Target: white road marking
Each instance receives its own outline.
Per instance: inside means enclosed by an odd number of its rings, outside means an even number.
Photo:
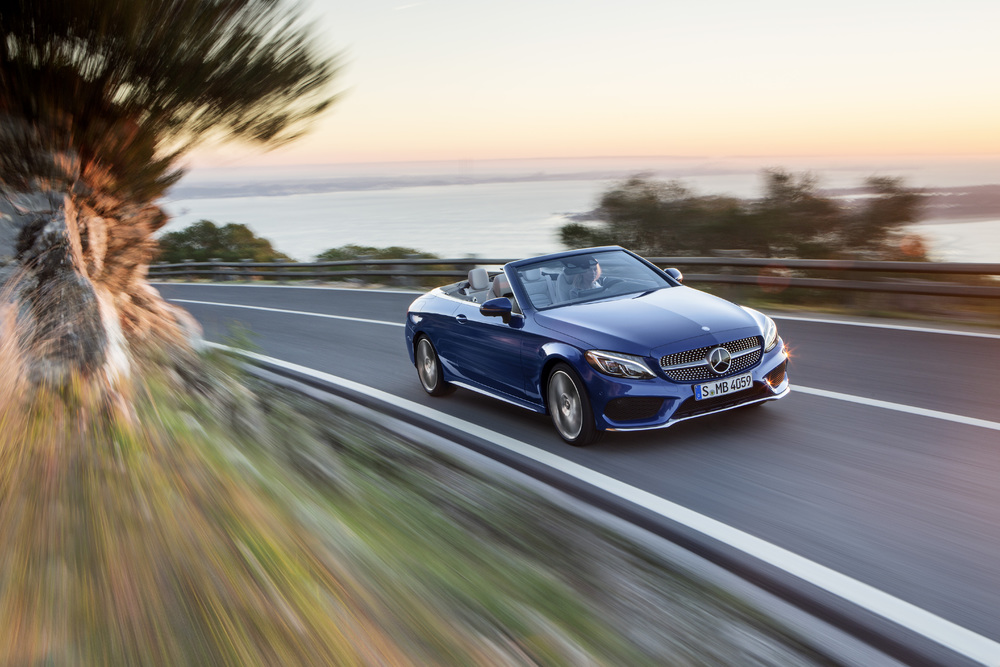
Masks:
[[[225,287],[234,288],[257,288],[311,290],[344,291],[371,293],[406,294],[417,296],[425,294],[425,291],[398,289],[386,289],[308,285],[244,284],[222,283],[172,282],[149,281],[152,285],[171,286]]]
[[[208,343],[213,347],[233,352],[316,378],[429,418],[505,448],[529,459],[548,466],[728,545],[921,635],[981,664],[996,665],[1000,656],[1000,644],[889,594],[733,527],[549,452],[489,429],[360,383],[281,360],[216,344]]]
[[[931,333],[958,336],[973,337],[992,339],[1000,339],[1000,334],[961,330],[943,329],[905,325],[830,319],[795,316],[768,313],[771,319],[853,326],[925,333]]]
[[[811,394],[827,398],[860,404],[917,415],[995,430],[1000,431],[1000,423],[956,414],[863,397],[815,388],[807,387],[797,384],[793,384],[793,392]]]
[[[300,315],[358,322],[376,324],[400,327],[405,327],[404,323],[328,314],[312,312],[256,306],[194,300],[180,299],[167,299],[172,302],[214,306],[262,311],[296,315]]]

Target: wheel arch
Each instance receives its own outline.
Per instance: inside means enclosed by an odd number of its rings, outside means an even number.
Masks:
[[[410,350],[411,361],[415,368],[417,364],[417,348],[421,339],[426,338],[430,341],[430,336],[422,330],[417,330],[412,334]],[[431,343],[433,346],[433,341]]]
[[[538,379],[538,389],[546,414],[549,414],[547,387],[548,381],[554,367],[563,362],[575,371],[577,365],[576,361],[583,361],[583,352],[576,348],[562,343],[554,343],[543,346],[542,350],[546,353]],[[584,386],[586,390],[586,382]]]

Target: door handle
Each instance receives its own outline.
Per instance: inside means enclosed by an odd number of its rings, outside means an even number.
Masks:
[[[464,314],[460,314],[456,316],[456,320],[461,324],[466,324],[468,320],[467,316]]]

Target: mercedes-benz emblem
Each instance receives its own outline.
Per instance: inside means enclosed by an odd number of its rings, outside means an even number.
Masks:
[[[731,354],[725,347],[716,347],[709,352],[707,359],[710,368],[717,374],[723,374],[728,371],[731,365]]]

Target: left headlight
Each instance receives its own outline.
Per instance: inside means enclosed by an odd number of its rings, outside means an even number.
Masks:
[[[768,352],[774,348],[777,342],[778,337],[776,323],[769,317],[765,316],[766,320],[766,325],[764,337],[764,352]]]
[[[777,329],[776,325],[773,319],[754,309],[744,306],[740,306],[746,311],[752,315],[757,321],[764,335],[764,353],[768,352],[774,348],[778,340]]]
[[[596,350],[590,350],[585,353],[585,358],[594,369],[606,375],[623,378],[634,379],[647,379],[655,376],[641,357],[620,353]]]

